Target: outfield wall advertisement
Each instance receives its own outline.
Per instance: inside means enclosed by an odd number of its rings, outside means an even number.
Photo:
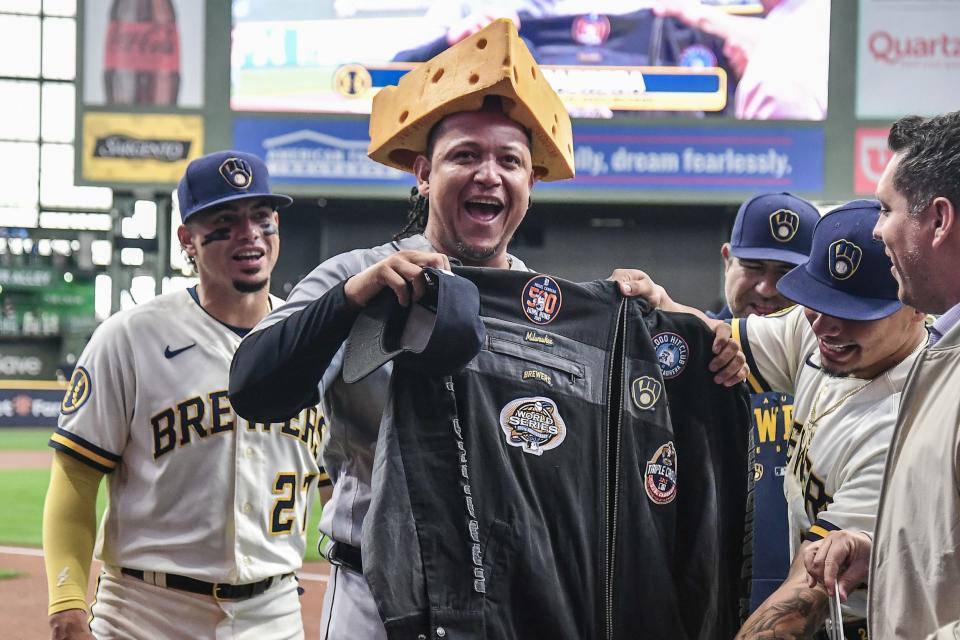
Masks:
[[[859,0],[858,62],[856,116],[860,119],[894,119],[908,114],[931,115],[956,110],[960,103],[960,3],[955,0]]]
[[[823,189],[823,132],[813,128],[781,128],[769,129],[670,127],[628,127],[607,124],[580,127],[575,137],[576,180],[543,184],[537,189],[605,189],[715,191],[782,190],[817,192]],[[328,184],[372,185],[413,185],[413,176],[371,161],[366,155],[368,141],[366,120],[320,120],[252,118],[236,118],[234,129],[234,146],[265,158],[275,184],[323,185]]]

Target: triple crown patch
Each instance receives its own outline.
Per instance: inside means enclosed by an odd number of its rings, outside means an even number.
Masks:
[[[770,214],[769,220],[772,237],[777,241],[785,243],[793,239],[799,229],[800,223],[800,216],[795,212],[788,209],[779,209]]]
[[[674,444],[671,440],[659,447],[646,465],[644,486],[649,499],[659,505],[667,504],[673,501],[676,496],[677,488],[677,456]]]
[[[253,171],[251,166],[246,160],[234,157],[230,157],[223,162],[219,167],[219,171],[224,180],[234,188],[245,189],[249,188],[252,183],[253,177]]]
[[[566,428],[555,402],[545,397],[527,397],[515,399],[504,406],[500,413],[500,424],[509,445],[522,448],[523,452],[539,456],[545,451],[558,447],[565,440]]]
[[[862,249],[854,243],[845,239],[840,239],[830,244],[828,252],[828,266],[831,276],[838,280],[845,280],[851,277],[857,270],[862,259]]]

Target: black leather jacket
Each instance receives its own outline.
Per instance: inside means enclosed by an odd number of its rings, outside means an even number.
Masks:
[[[749,472],[749,417],[745,388],[727,389],[714,384],[708,370],[713,334],[694,316],[650,311],[641,299],[622,299],[612,281],[577,284],[524,272],[462,268],[454,271],[476,283],[481,293],[481,312],[488,336],[482,352],[457,376],[431,376],[396,362],[374,463],[372,503],[365,522],[362,547],[364,570],[390,638],[440,638],[551,639],[732,638],[739,626],[740,575]]]

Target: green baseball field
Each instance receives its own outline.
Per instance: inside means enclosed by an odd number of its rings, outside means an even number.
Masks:
[[[19,545],[39,548],[41,544],[41,529],[43,504],[49,481],[49,453],[51,449],[46,445],[50,432],[44,429],[26,428],[22,429],[0,429],[0,521],[0,545]],[[305,561],[316,561],[320,559],[316,549],[318,534],[316,529],[321,510],[315,507],[312,511],[308,529],[308,548]],[[98,500],[98,517],[102,514],[105,504],[105,484],[103,482]],[[18,459],[24,462],[22,466],[15,465]]]
[[[51,431],[45,429],[27,428],[23,429],[3,428],[0,432],[0,620],[5,621],[0,636],[12,640],[30,640],[49,636],[46,611],[47,593],[40,547],[43,505],[49,481],[49,470],[52,451],[46,444]],[[307,637],[316,637],[319,633],[319,618],[326,577],[326,566],[317,553],[317,523],[321,510],[313,508],[308,526],[307,563],[301,573],[301,584],[307,590],[302,599],[303,616]],[[98,500],[98,515],[102,515],[106,502],[105,491],[106,483],[102,483]],[[94,569],[92,579],[98,573]]]

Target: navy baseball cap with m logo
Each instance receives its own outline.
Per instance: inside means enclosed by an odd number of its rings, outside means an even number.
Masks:
[[[891,315],[902,307],[897,295],[898,285],[891,272],[892,260],[885,254],[883,242],[873,238],[873,229],[879,216],[880,204],[875,200],[854,200],[831,211],[821,218],[814,229],[812,246],[808,261],[787,273],[779,280],[777,287],[781,294],[800,305],[837,318],[852,320],[877,320]]]
[[[735,257],[754,260],[774,260],[796,265],[804,263],[810,250],[813,230],[820,216],[816,208],[810,203],[789,193],[767,193],[757,195],[744,202],[738,210],[730,240],[730,253]]]
[[[235,150],[227,150],[206,155],[191,161],[178,185],[177,193],[181,219],[184,223],[193,215],[232,201],[249,198],[267,198],[276,208],[292,204],[292,198],[272,192],[266,164],[255,155]]]
[[[349,383],[359,381],[394,358],[402,358],[403,364],[431,374],[448,375],[458,373],[479,353],[486,339],[486,331],[480,316],[480,293],[473,281],[443,270],[428,267],[423,269],[428,289],[422,298],[406,307],[401,306],[392,290],[386,287],[361,311],[347,339],[344,352],[343,379]]]

